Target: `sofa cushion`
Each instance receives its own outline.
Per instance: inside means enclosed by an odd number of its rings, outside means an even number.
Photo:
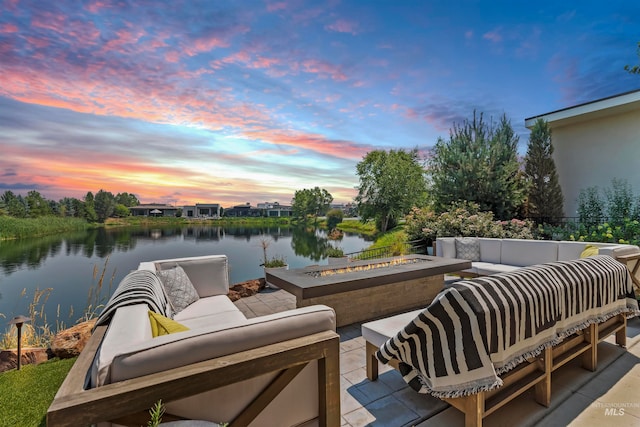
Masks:
[[[456,258],[455,238],[451,237],[447,237],[443,238],[436,238],[436,255],[440,257],[451,258]]]
[[[173,310],[174,316],[199,299],[199,295],[185,272],[181,266],[177,266],[170,269],[158,271],[157,273],[162,281],[169,300],[171,303]]]
[[[172,268],[179,265],[183,268],[201,298],[216,295],[227,295],[229,291],[228,262],[226,255],[210,255],[208,256],[182,258],[162,260],[155,261],[155,266],[157,270],[164,270]]]
[[[600,246],[599,255],[608,255],[615,258],[620,256],[634,254],[640,252],[640,248],[636,245],[622,244],[617,245]]]
[[[558,251],[558,242],[554,241],[526,240],[524,239],[503,239],[501,246],[501,264],[516,266],[527,266],[557,261]]]
[[[491,238],[479,238],[480,246],[480,261],[488,263],[494,263],[498,264],[501,263],[501,239]]]
[[[182,311],[174,316],[174,320],[181,322],[183,322],[189,319],[204,317],[217,314],[233,312],[240,312],[236,305],[226,296],[219,295],[203,298],[202,298],[190,305]]]
[[[226,355],[320,332],[330,330],[335,331],[335,312],[328,306],[317,305],[250,319],[244,324],[220,330],[211,331],[204,328],[162,336],[129,347],[114,358],[110,368],[110,382],[120,381],[195,363]]]
[[[183,325],[176,321],[151,311],[148,311],[148,315],[152,331],[152,335],[154,338],[162,335],[166,335],[170,334],[189,330],[189,328]]]
[[[425,310],[423,308],[413,311],[392,316],[362,324],[361,329],[364,340],[378,347],[385,343],[390,338],[394,336],[421,313]]]
[[[558,241],[558,261],[567,261],[572,260],[579,259],[582,252],[585,249],[586,243],[578,241]]]
[[[478,238],[472,237],[463,237],[461,238],[455,238],[456,258],[464,259],[472,261],[480,261],[480,243]]]
[[[476,273],[481,276],[491,275],[501,273],[505,273],[514,271],[519,269],[522,267],[517,266],[501,264],[488,263],[484,263],[480,262],[481,263],[473,263],[476,269]]]

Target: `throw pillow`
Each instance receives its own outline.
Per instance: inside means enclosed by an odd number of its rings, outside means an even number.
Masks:
[[[165,290],[173,308],[173,315],[177,314],[185,308],[199,299],[199,295],[182,267],[178,266],[170,269],[157,271],[163,283]]]
[[[580,258],[585,258],[590,256],[594,256],[599,254],[599,249],[597,246],[593,245],[586,245],[584,249],[580,254]]]
[[[173,320],[154,312],[149,310],[148,314],[150,321],[152,331],[152,335],[154,338],[159,336],[190,330],[187,327]]]
[[[455,241],[456,254],[456,258],[469,260],[473,262],[480,261],[480,244],[478,238],[470,237],[464,237],[462,238],[456,238]]]

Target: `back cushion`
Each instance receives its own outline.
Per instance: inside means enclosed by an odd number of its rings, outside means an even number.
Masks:
[[[582,242],[574,241],[559,241],[558,244],[558,260],[563,261],[579,259],[582,252],[585,249],[586,243]]]
[[[173,268],[178,265],[184,270],[200,297],[206,297],[220,294],[219,290],[221,286],[225,289],[224,294],[228,293],[229,285],[227,257],[223,255],[218,256],[208,256],[169,260],[165,262],[157,262],[155,267],[161,270],[165,270]],[[216,284],[216,287],[209,286],[209,284]]]
[[[526,266],[545,263],[548,262],[557,261],[558,253],[558,242],[554,241],[524,240],[525,239],[503,239],[501,246],[501,264],[520,266]]]
[[[456,258],[455,238],[451,237],[446,237],[442,238],[436,238],[436,256],[448,258]]]
[[[501,239],[487,238],[479,238],[480,246],[480,261],[484,262],[500,264],[501,262]]]

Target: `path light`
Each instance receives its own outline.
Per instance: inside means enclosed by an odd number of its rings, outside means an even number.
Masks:
[[[17,370],[21,370],[21,330],[23,323],[31,321],[31,319],[22,315],[20,315],[13,318],[8,324],[15,324],[17,329],[17,337],[18,341],[17,346]]]

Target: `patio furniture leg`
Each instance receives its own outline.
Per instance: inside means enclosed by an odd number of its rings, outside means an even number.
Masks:
[[[378,361],[375,354],[378,348],[372,344],[366,341],[366,364],[367,378],[371,381],[377,380],[379,374],[379,370]]]

